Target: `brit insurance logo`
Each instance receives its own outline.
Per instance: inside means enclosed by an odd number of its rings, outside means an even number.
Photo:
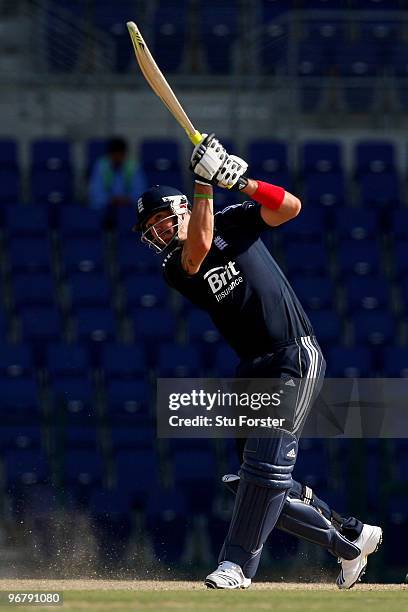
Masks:
[[[206,279],[213,294],[219,303],[220,301],[230,294],[233,289],[239,284],[243,282],[243,278],[240,271],[236,268],[236,264],[234,261],[230,261],[224,266],[218,266],[207,271],[204,275],[204,279]]]

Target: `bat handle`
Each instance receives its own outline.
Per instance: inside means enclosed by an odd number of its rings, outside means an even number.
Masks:
[[[195,145],[199,144],[203,138],[202,134],[200,132],[196,131],[194,133],[188,132],[187,133],[191,142]]]

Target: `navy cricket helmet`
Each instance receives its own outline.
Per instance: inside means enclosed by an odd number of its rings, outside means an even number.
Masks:
[[[170,209],[173,215],[180,215],[186,212],[190,207],[187,197],[178,190],[172,187],[163,185],[155,185],[143,193],[139,198],[137,202],[137,219],[136,223],[133,227],[133,231],[143,231],[144,225],[151,216],[163,210]]]

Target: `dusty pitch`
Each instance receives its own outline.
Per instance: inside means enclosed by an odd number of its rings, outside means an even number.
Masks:
[[[145,580],[141,581],[135,580],[126,581],[81,579],[75,580],[55,580],[1,579],[0,584],[0,591],[8,590],[15,591],[21,590],[44,591],[87,590],[107,590],[144,591],[189,591],[206,590],[202,582]],[[271,590],[278,591],[294,591],[298,590],[315,591],[338,591],[337,586],[326,583],[289,583],[277,582],[259,583],[254,582],[250,590],[265,591]],[[352,591],[393,591],[408,590],[408,584],[366,584],[357,585]]]

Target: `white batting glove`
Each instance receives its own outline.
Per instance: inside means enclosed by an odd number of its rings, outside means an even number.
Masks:
[[[227,155],[226,159],[216,175],[215,178],[216,183],[219,187],[229,189],[241,189],[247,184],[247,180],[243,177],[249,165],[241,158],[234,155]]]
[[[211,183],[216,183],[215,176],[221,168],[227,157],[225,149],[214,136],[214,134],[207,135],[203,133],[203,139],[194,149],[191,157],[190,164],[191,169],[197,177],[205,180]]]

